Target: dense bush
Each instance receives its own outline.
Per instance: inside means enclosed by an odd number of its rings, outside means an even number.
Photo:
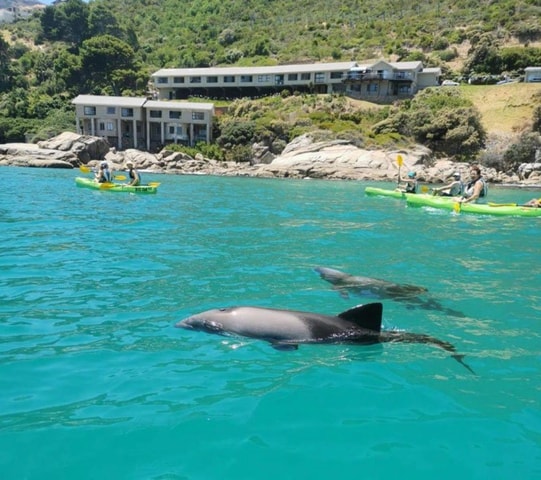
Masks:
[[[385,120],[374,126],[374,131],[379,134],[396,132],[406,136],[413,137],[416,141],[429,147],[435,152],[460,159],[467,159],[477,154],[484,145],[486,133],[481,123],[479,113],[470,102],[454,89],[438,88],[428,88],[419,93],[413,100],[404,102]]]

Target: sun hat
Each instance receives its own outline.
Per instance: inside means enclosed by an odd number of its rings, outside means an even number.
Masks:
[[[412,171],[411,171],[409,172],[408,173],[408,177],[413,178],[416,176],[416,173]]]
[[[103,161],[102,163],[101,161],[101,167],[105,168],[109,167],[108,166],[107,162]]]
[[[134,165],[132,161],[130,160],[129,160],[126,162],[126,166],[131,166],[133,167]]]
[[[458,172],[454,172],[452,176],[456,178],[460,178],[461,176],[462,175]]]

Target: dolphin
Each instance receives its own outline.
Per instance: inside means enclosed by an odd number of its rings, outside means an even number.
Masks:
[[[452,357],[473,373],[472,369],[463,362],[464,355],[457,354],[455,347],[450,343],[425,334],[409,333],[395,330],[381,331],[383,305],[380,303],[371,303],[354,307],[335,316],[326,315],[310,312],[249,306],[236,306],[209,310],[186,318],[179,322],[174,326],[191,330],[223,335],[232,335],[266,340],[275,348],[281,350],[296,350],[299,344],[349,344],[370,345],[380,343],[420,343],[433,345],[451,353]]]
[[[336,269],[318,266],[313,270],[319,274],[322,279],[332,284],[334,289],[338,291],[342,297],[348,298],[350,293],[357,296],[377,298],[380,299],[391,299],[395,301],[404,303],[410,308],[419,308],[427,310],[438,310],[452,316],[464,318],[465,316],[462,312],[451,309],[444,306],[439,302],[433,298],[424,299],[419,296],[429,293],[427,288],[413,285],[393,283],[385,280],[368,277],[358,276],[354,276]]]

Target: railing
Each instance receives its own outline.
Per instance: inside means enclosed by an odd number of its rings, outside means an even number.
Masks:
[[[342,81],[353,81],[376,80],[391,80],[395,81],[398,80],[413,81],[413,75],[410,73],[402,73],[394,74],[387,72],[349,72],[342,77]]]

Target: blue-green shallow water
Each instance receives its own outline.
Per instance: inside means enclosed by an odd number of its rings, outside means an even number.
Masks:
[[[0,470],[2,479],[256,479],[293,478],[532,479],[541,477],[541,338],[540,247],[541,219],[478,216],[408,207],[400,200],[364,196],[365,183],[146,175],[145,179],[163,182],[157,195],[139,196],[76,188],[73,171],[0,168]],[[464,313],[461,317],[384,300],[384,326],[426,333],[455,344],[478,375],[474,376],[442,350],[420,344],[388,344],[381,346],[305,345],[292,352],[276,351],[263,341],[228,338],[176,329],[173,325],[185,316],[214,307],[241,304],[307,310],[334,315],[368,299],[341,297],[312,271],[318,265],[332,266],[348,272],[429,287],[432,297],[446,307]],[[491,189],[493,201],[527,200],[539,192]]]

